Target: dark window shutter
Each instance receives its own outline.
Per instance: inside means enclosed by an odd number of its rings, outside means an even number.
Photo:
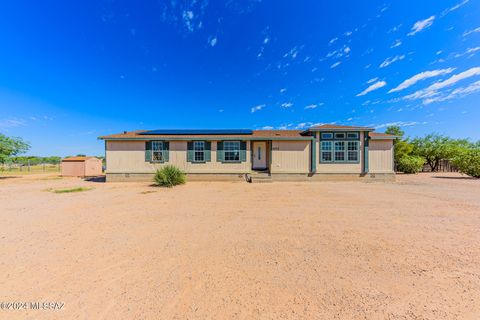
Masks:
[[[224,154],[223,145],[223,141],[217,141],[217,162],[224,162]]]
[[[245,141],[241,141],[240,144],[240,160],[241,162],[245,162],[246,160],[246,143]]]
[[[211,160],[211,142],[209,141],[205,141],[205,160],[206,162],[210,162]]]
[[[193,162],[194,160],[193,143],[192,141],[188,141],[187,144],[187,162]]]
[[[162,162],[169,162],[169,143],[170,142],[166,141],[164,143],[164,148],[163,155],[164,159],[163,159],[164,161]]]
[[[151,162],[152,160],[152,143],[151,141],[147,141],[145,147],[145,161],[147,162]]]

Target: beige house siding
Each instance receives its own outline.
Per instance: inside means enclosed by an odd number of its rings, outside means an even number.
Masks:
[[[175,165],[186,173],[246,173],[251,171],[250,143],[247,143],[246,157],[247,161],[239,163],[222,163],[216,161],[217,156],[216,152],[217,148],[217,143],[212,140],[211,149],[211,161],[204,163],[193,163],[187,162],[187,141],[170,141],[169,156],[169,161],[165,163],[151,163],[145,161],[145,141],[107,141],[106,147],[107,173],[153,173],[157,169],[169,164]]]
[[[393,140],[370,140],[369,149],[369,173],[394,173],[393,156]]]
[[[308,173],[310,166],[310,141],[272,141],[271,173]]]
[[[363,165],[364,143],[364,133],[360,131],[360,161],[357,163],[321,163],[320,154],[320,134],[317,132],[315,137],[316,149],[317,168],[316,173],[333,173],[352,174],[350,173],[361,174],[362,172]]]

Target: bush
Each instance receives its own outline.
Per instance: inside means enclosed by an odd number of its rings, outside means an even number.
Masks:
[[[397,169],[402,172],[410,174],[415,173],[417,173],[421,171],[425,162],[424,158],[419,156],[414,156],[406,155],[399,159]]]
[[[457,167],[459,171],[463,173],[476,178],[480,178],[480,149],[467,149],[461,151],[452,159],[452,163]]]
[[[184,184],[186,181],[185,173],[184,173],[178,168],[172,165],[168,165],[156,171],[154,178],[155,183],[160,186],[168,187],[172,187],[176,185]]]

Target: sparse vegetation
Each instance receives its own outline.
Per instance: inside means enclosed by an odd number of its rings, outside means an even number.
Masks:
[[[55,193],[68,193],[81,192],[88,191],[94,189],[91,187],[75,187],[75,188],[57,189],[47,189],[46,191],[52,192]]]
[[[182,184],[186,183],[186,177],[184,173],[178,168],[172,165],[168,165],[156,171],[154,178],[155,185],[166,187],[171,187]]]

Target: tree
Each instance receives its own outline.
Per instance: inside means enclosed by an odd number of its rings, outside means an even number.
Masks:
[[[8,158],[24,153],[28,151],[30,147],[29,143],[25,142],[22,138],[18,137],[9,137],[5,135],[0,133],[0,163],[4,163]]]
[[[445,160],[452,159],[454,155],[468,144],[468,140],[455,140],[443,135],[433,133],[421,138],[416,138],[412,140],[413,150],[413,154],[423,157],[433,172],[437,170],[440,161]]]
[[[403,140],[404,132],[399,126],[390,126],[386,129],[385,133],[397,136],[397,138],[393,141],[394,145],[394,150],[395,162],[397,166],[402,158],[411,154],[413,150],[413,145],[408,142],[408,140],[404,139]]]
[[[477,144],[471,146],[471,148],[462,150],[455,155],[452,162],[459,170],[459,171],[468,175],[476,178],[480,178],[480,148],[476,147]]]

